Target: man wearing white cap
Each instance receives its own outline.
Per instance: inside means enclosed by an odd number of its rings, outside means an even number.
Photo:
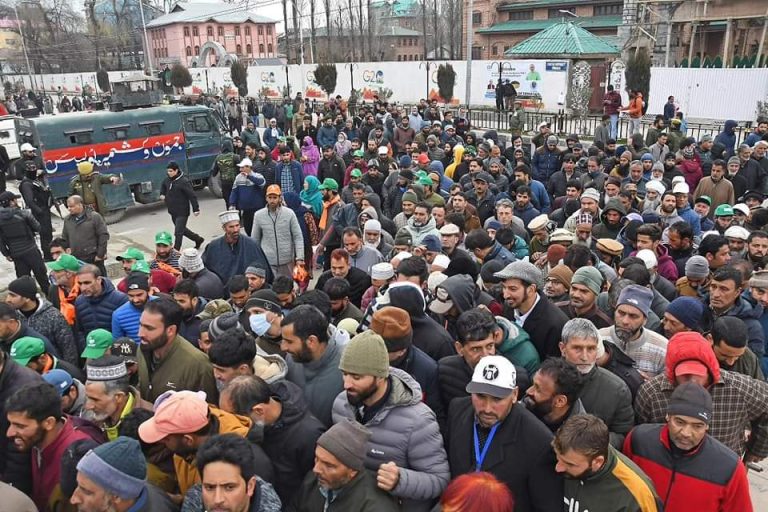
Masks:
[[[228,282],[233,275],[244,274],[248,266],[257,266],[266,270],[266,282],[271,284],[273,277],[272,271],[265,255],[259,244],[249,236],[241,236],[240,225],[240,218],[237,211],[224,211],[218,215],[224,235],[213,240],[208,243],[202,256],[202,260],[205,266],[218,276],[224,282]]]
[[[484,356],[475,367],[472,379],[466,386],[466,391],[472,396],[454,399],[449,408],[447,445],[452,478],[477,471],[489,472],[508,486],[515,496],[515,510],[524,511],[543,510],[561,510],[563,506],[562,481],[555,471],[555,456],[550,444],[553,436],[549,429],[522,405],[518,405],[518,393],[515,366],[503,356]]]
[[[733,225],[725,230],[724,235],[728,241],[731,257],[734,259],[744,259],[747,253],[746,244],[750,234],[748,230],[740,226]]]
[[[391,253],[393,246],[384,239],[381,222],[375,219],[370,219],[365,222],[363,230],[364,240],[364,245],[373,249],[376,249],[382,256],[387,257]]]
[[[263,188],[266,184],[266,180],[261,174],[257,173],[252,170],[253,162],[248,158],[243,158],[238,165],[239,171],[233,182],[233,187],[228,201],[230,209],[240,210],[241,214],[242,223],[246,233],[250,233],[253,225],[255,212],[263,208],[265,204]]]
[[[676,200],[677,214],[687,223],[691,225],[693,229],[694,237],[698,237],[701,232],[701,219],[691,207],[689,200],[689,195],[690,191],[689,187],[685,182],[675,184],[672,190]]]

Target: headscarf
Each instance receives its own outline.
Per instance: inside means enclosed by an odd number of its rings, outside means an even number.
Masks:
[[[308,176],[304,179],[307,185],[307,189],[302,189],[299,195],[302,202],[310,206],[313,213],[317,219],[323,214],[323,200],[322,193],[319,189],[320,181],[314,176]]]
[[[352,146],[350,141],[347,139],[347,135],[343,132],[339,132],[338,136],[341,140],[336,142],[334,148],[336,152],[339,157],[343,157],[345,155],[350,151]]]

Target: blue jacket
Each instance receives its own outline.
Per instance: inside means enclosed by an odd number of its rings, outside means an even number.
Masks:
[[[543,214],[547,214],[551,213],[551,204],[549,196],[544,185],[540,182],[536,180],[532,180],[528,185],[531,190],[532,195],[531,200],[536,208]]]
[[[336,128],[332,126],[330,127],[323,124],[317,131],[317,142],[321,150],[324,146],[329,145],[333,147],[336,143],[338,134]]]
[[[444,175],[444,166],[439,160],[435,160],[429,163],[429,170],[438,173],[440,176],[440,191],[449,192],[450,188],[454,183],[452,179]]]
[[[111,332],[112,326],[112,320],[113,312],[128,301],[127,295],[117,290],[109,279],[100,277],[103,289],[102,294],[96,297],[90,297],[81,294],[75,301],[76,315],[76,324],[79,328],[77,335],[78,346],[82,350],[84,347],[84,342],[86,337],[92,330],[101,328]]]
[[[268,146],[270,149],[274,149],[278,142],[278,138],[272,135],[272,129],[268,127],[265,131],[263,137],[264,144]],[[283,132],[280,128],[276,128],[278,133],[278,137],[283,137]]]
[[[487,263],[493,260],[497,260],[504,264],[505,266],[517,260],[516,256],[499,243],[494,241],[494,244],[489,253],[485,257],[483,263]]]
[[[561,158],[561,154],[559,150],[549,151],[546,146],[535,151],[532,160],[532,177],[540,182],[544,183],[548,182],[551,175],[560,170]]]
[[[686,205],[683,209],[678,208],[677,213],[684,221],[692,226],[693,230],[694,237],[700,236],[701,230],[701,221],[699,215],[689,206],[691,205]]]
[[[303,173],[301,164],[293,159],[290,163],[286,164],[282,162],[277,162],[275,169],[275,183],[281,186],[281,176],[283,172],[286,172],[286,167],[288,167],[287,172],[291,173],[293,180],[293,191],[297,193],[297,194],[301,192],[303,185]],[[282,192],[287,192],[287,190],[283,190]]]
[[[112,327],[111,331],[114,338],[127,337],[138,343],[139,341],[138,334],[140,317],[142,313],[143,309],[139,309],[129,302],[127,302],[115,310],[112,316]],[[156,297],[150,297],[149,300],[156,300]]]
[[[258,210],[266,206],[263,188],[266,182],[264,177],[258,173],[252,172],[245,178],[240,174],[236,177],[234,183],[229,199],[229,203],[240,210]]]
[[[360,211],[354,203],[344,205],[336,210],[333,217],[333,227],[339,237],[340,237],[345,227],[357,227],[358,216],[360,215]]]
[[[528,223],[540,214],[539,210],[538,210],[529,202],[523,210],[519,209],[516,205],[513,210],[515,215],[520,218],[523,222],[523,224],[527,227]]]
[[[724,125],[724,129],[715,139],[715,143],[724,145],[726,150],[724,154],[724,158],[726,160],[735,154],[736,135],[734,129],[738,123],[733,120],[727,120]]]

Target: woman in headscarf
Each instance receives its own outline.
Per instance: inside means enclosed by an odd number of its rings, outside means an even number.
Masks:
[[[303,189],[300,194],[301,201],[309,207],[316,219],[319,219],[323,211],[323,200],[322,193],[319,189],[320,182],[317,177],[309,175],[305,179]]]
[[[320,157],[320,153],[312,138],[309,136],[304,136],[303,143],[301,150],[301,160],[304,176],[316,176],[318,171]]]
[[[337,138],[337,141],[334,147],[337,155],[342,158],[350,151],[352,146],[346,135],[343,131],[339,131]]]
[[[312,247],[319,243],[319,232],[312,212],[303,205],[300,196],[294,192],[285,192],[283,195],[286,206],[293,210],[298,220],[304,241],[304,262],[311,262],[313,254]],[[312,265],[307,264],[306,269],[311,280],[312,274]]]

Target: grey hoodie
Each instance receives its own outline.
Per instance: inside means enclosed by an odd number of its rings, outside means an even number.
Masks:
[[[405,229],[412,235],[412,245],[415,247],[420,245],[425,237],[431,234],[436,236],[440,241],[440,232],[437,230],[435,220],[431,217],[424,226],[415,226],[414,221],[414,216],[408,219]]]

